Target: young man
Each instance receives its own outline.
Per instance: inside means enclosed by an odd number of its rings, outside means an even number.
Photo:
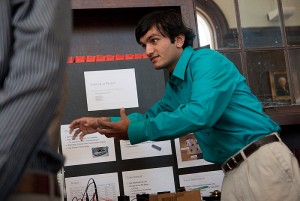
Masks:
[[[129,139],[132,144],[143,142],[149,140],[154,141],[178,138],[189,133],[194,133],[203,152],[204,159],[217,164],[221,164],[225,175],[222,187],[222,201],[249,200],[257,201],[274,200],[286,200],[293,201],[300,200],[300,178],[299,167],[296,159],[281,140],[278,134],[280,127],[263,113],[261,104],[256,97],[252,94],[243,77],[236,68],[233,63],[219,53],[209,49],[202,49],[195,51],[191,47],[194,36],[193,32],[185,26],[179,14],[173,11],[157,11],[146,16],[138,23],[135,34],[137,41],[145,50],[155,69],[165,69],[170,73],[164,96],[144,114],[134,113],[126,116],[124,108],[120,110],[121,117],[102,117],[98,118],[86,117],[74,120],[70,125],[70,133],[74,130],[73,139],[79,135],[81,141],[86,134],[98,132],[106,136],[125,140]]]

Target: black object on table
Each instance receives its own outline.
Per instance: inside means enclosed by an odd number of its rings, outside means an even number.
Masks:
[[[202,197],[202,200],[205,201],[220,201],[221,199],[221,197],[215,197],[210,196],[206,197]]]

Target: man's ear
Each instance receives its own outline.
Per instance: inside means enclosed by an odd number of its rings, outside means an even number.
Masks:
[[[176,47],[181,48],[182,48],[185,40],[185,36],[183,35],[178,35],[175,39],[175,41]]]

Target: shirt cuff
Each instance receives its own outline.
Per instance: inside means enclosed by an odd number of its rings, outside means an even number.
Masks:
[[[121,120],[121,117],[110,117],[110,121],[113,122],[117,122]]]
[[[135,144],[143,142],[148,141],[148,137],[145,134],[145,122],[143,121],[133,121],[129,124],[128,129],[128,137],[130,141],[131,144]]]

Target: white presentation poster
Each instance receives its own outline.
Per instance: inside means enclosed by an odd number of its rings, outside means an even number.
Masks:
[[[90,134],[85,136],[81,142],[78,135],[76,139],[72,140],[72,134],[69,134],[69,125],[61,125],[61,134],[62,154],[66,157],[65,166],[69,166],[76,165],[94,163],[116,161],[114,138],[106,138],[105,136],[98,133]]]
[[[122,172],[124,191],[125,195],[130,196],[130,200],[131,200],[135,199],[137,194],[157,194],[157,192],[162,192],[166,191],[175,192],[175,188],[173,172],[173,168],[171,167],[164,167],[162,168],[145,169],[141,170],[129,171]]]
[[[130,144],[130,141],[126,140],[121,140],[120,143],[122,160],[140,158],[168,155],[172,155],[171,143],[170,140],[157,142],[149,141],[133,145]]]
[[[186,188],[186,190],[191,190],[200,188],[201,194],[203,196],[209,196],[212,194],[209,192],[214,192],[212,191],[217,190],[221,191],[222,182],[224,177],[224,173],[220,170],[218,171],[214,171],[198,173],[179,175],[179,178],[180,186]]]
[[[212,163],[205,161],[203,158],[201,149],[197,142],[197,141],[193,133],[189,134],[179,138],[175,139],[175,146],[178,168],[182,168],[207,165],[213,164]]]
[[[118,201],[118,197],[120,194],[119,186],[118,175],[117,173],[106,173],[108,174],[89,175],[85,176],[71,177],[65,179],[66,186],[67,200],[68,201],[81,200],[86,200],[86,195],[85,191],[87,187],[87,193],[89,200],[96,200],[96,194],[94,193],[97,191],[98,199],[99,200],[104,201],[102,200],[109,201]],[[96,191],[95,190],[95,185],[96,187]]]
[[[135,73],[135,69],[130,69],[111,70],[97,71],[88,71],[84,72],[85,82],[87,101],[88,111],[105,110],[111,109],[128,108],[138,107],[138,99],[136,81]]]

